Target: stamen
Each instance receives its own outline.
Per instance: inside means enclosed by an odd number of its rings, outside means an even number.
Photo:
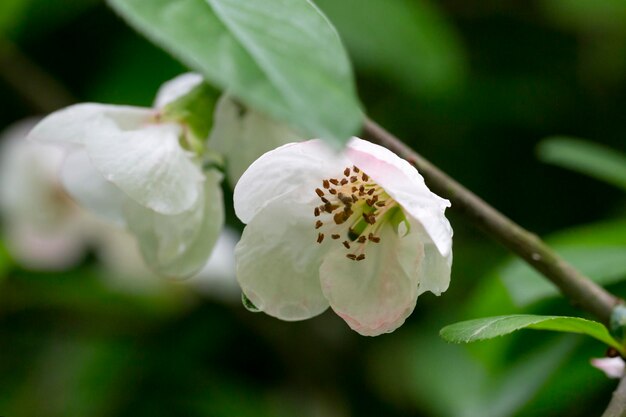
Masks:
[[[350,245],[348,241],[345,241],[341,243],[348,249],[350,249]]]
[[[358,167],[354,166],[352,167],[354,168],[352,168],[355,173],[359,173],[360,171]]]
[[[317,188],[315,190],[316,194],[320,197],[323,197],[324,196],[324,192],[321,189]]]
[[[366,193],[371,196],[376,190],[373,188],[371,189]]]
[[[357,203],[356,202],[358,201],[358,197],[354,194],[351,195],[353,202]]]
[[[376,202],[376,206],[378,207],[382,207],[385,206],[386,202],[382,201],[378,201],[380,202]]]
[[[350,181],[351,183],[355,183],[358,179],[356,176],[352,176],[351,178],[350,176]]]
[[[329,199],[328,201],[325,197],[321,197],[321,201],[325,203],[325,204],[329,204]]]
[[[348,182],[349,181],[345,178],[343,178],[340,182],[341,185],[346,185]]]
[[[329,181],[327,180],[323,180],[323,186],[326,190],[327,189],[330,187]]]
[[[333,218],[334,222],[338,225],[342,224],[347,220],[344,213],[342,212],[338,212],[340,213],[336,213]]]
[[[317,243],[322,243],[322,242],[324,238],[324,234],[322,233],[320,233],[318,234]]]
[[[334,185],[338,185],[339,183],[340,182],[336,179],[332,179],[328,180]]]
[[[320,215],[320,209],[319,207],[315,207],[314,212],[314,216],[317,217]]]
[[[367,182],[369,180],[369,176],[365,173],[363,171],[362,176],[363,181]]]
[[[345,168],[344,172],[343,172],[346,177],[350,175],[350,168],[348,167],[346,168]]]
[[[329,193],[335,195],[337,194],[337,190],[332,188],[330,190],[329,188]]]
[[[380,237],[375,237],[371,232],[368,236],[368,240],[374,243],[379,243],[380,241]]]
[[[336,240],[340,238],[340,235],[338,234],[332,234],[331,237],[332,239]]]
[[[356,261],[360,261],[365,259],[365,255],[363,254],[359,255],[356,259]]]
[[[356,260],[357,258],[357,256],[353,254],[347,254],[346,257],[352,260]]]
[[[318,229],[323,226],[323,222],[319,220],[317,220],[315,225],[315,229]]]
[[[339,193],[338,196],[339,200],[346,205],[352,204],[353,200],[352,198],[347,196],[342,193]]]
[[[351,190],[353,192],[359,191],[358,190],[358,188],[354,186],[353,186]]]
[[[361,236],[358,238],[358,242],[361,243],[365,243],[367,239],[365,236]]]

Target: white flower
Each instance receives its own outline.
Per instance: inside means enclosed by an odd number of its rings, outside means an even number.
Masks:
[[[620,357],[608,357],[604,358],[597,358],[591,359],[591,364],[596,368],[604,372],[607,377],[614,379],[619,379],[623,377],[625,373],[625,364],[624,360]]]
[[[211,148],[225,156],[228,180],[234,186],[247,168],[261,155],[286,143],[297,142],[304,140],[301,136],[284,123],[278,122],[253,109],[248,108],[228,95],[223,95],[218,102],[214,115],[214,124],[209,141]]]
[[[452,256],[452,230],[443,213],[450,203],[430,192],[416,168],[386,149],[355,137],[349,143],[343,155],[337,155],[319,140],[288,144],[267,153],[253,163],[235,187],[234,202],[237,216],[247,225],[236,250],[238,280],[245,295],[259,309],[282,320],[302,320],[320,314],[329,306],[355,330],[364,335],[376,335],[392,331],[399,327],[414,309],[418,295],[427,291],[439,295],[448,288]]]
[[[41,143],[56,144],[71,150],[61,169],[61,179],[69,194],[81,204],[102,216],[128,229],[136,237],[146,263],[159,274],[174,277],[189,276],[200,270],[208,258],[223,223],[223,206],[220,186],[221,174],[214,170],[202,172],[203,155],[199,152],[190,128],[181,121],[164,117],[166,106],[195,88],[203,80],[198,76],[188,74],[163,86],[158,95],[156,108],[146,108],[97,104],[78,104],[58,111],[47,117],[32,130],[28,138]]]
[[[86,248],[85,221],[83,214],[64,192],[56,176],[64,157],[63,150],[27,141],[26,136],[32,127],[38,122],[34,119],[27,119],[16,123],[5,130],[0,137],[0,209],[4,225],[4,235],[9,251],[16,261],[25,267],[37,270],[63,270],[72,267],[83,258]]]

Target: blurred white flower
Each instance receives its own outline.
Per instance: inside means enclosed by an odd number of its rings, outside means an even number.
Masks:
[[[54,144],[69,151],[61,169],[61,180],[69,194],[85,207],[119,225],[125,226],[136,238],[146,264],[158,274],[173,277],[188,277],[199,271],[207,261],[223,223],[223,204],[220,184],[222,175],[212,168],[203,173],[203,150],[191,127],[181,120],[167,117],[167,106],[191,91],[203,81],[198,75],[187,74],[164,85],[158,94],[156,108],[146,108],[97,104],[78,104],[58,111],[48,116],[31,131],[29,138],[39,143]]]
[[[392,331],[401,325],[414,309],[418,295],[427,291],[439,295],[448,288],[452,258],[452,228],[443,213],[450,203],[430,192],[421,176],[414,167],[388,150],[354,137],[342,155],[337,155],[319,140],[288,144],[267,153],[253,163],[240,179],[235,189],[234,202],[237,215],[247,225],[236,250],[237,278],[245,295],[259,309],[282,320],[303,320],[319,314],[329,306],[355,330],[364,335],[376,335]]]
[[[64,157],[64,150],[27,141],[26,136],[32,127],[37,123],[37,119],[28,119],[16,123],[5,130],[0,137],[0,213],[3,221],[5,242],[12,256],[24,267],[37,270],[63,270],[71,267],[83,258],[86,246],[85,221],[80,210],[66,194],[58,180],[57,175]]]
[[[278,122],[262,114],[239,103],[233,98],[224,94],[219,101],[214,114],[214,124],[209,141],[211,148],[222,154],[226,160],[226,170],[229,182],[234,186],[245,171],[258,157],[269,151],[287,143],[298,142],[304,140],[299,134],[289,128],[286,124]]]
[[[614,379],[618,379],[623,377],[625,373],[625,364],[624,360],[620,357],[613,357],[611,358],[608,357],[604,358],[597,358],[591,359],[591,364],[596,368],[604,372],[607,377]]]

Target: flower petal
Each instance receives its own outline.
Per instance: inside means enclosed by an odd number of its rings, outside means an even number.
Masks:
[[[297,203],[291,198],[295,191],[279,199],[275,199],[256,214],[245,228],[241,239],[236,248],[235,255],[237,263],[237,277],[243,292],[257,308],[272,316],[288,321],[303,320],[321,314],[329,305],[321,291],[318,271],[324,251],[325,245],[316,247],[317,232],[314,228],[310,207],[315,205],[313,199],[309,200],[310,205]]]
[[[106,105],[91,103],[84,103],[71,106],[52,113],[35,126],[28,136],[28,139],[40,142],[73,145],[80,145],[93,136],[94,132],[101,132],[105,134],[116,134],[121,131],[137,128],[145,123],[153,114],[152,110],[138,107]]]
[[[183,149],[178,142],[182,127],[175,124],[145,125],[135,130],[106,130],[95,132],[84,142],[87,152],[94,165],[105,177],[138,203],[161,214],[170,215],[178,214],[188,210],[196,203],[201,192],[203,177],[199,167],[192,161],[191,154]]]
[[[254,162],[241,177],[234,190],[234,205],[237,216],[244,223],[249,223],[260,210],[294,190],[300,190],[300,194],[306,198],[310,195],[314,195],[315,188],[321,186],[322,179],[338,175],[349,165],[347,160],[333,152],[333,150],[320,140],[312,140],[304,142],[287,144],[266,153]]]
[[[415,218],[422,224],[441,254],[446,257],[451,246],[452,236],[452,230],[448,221],[444,215],[445,209],[450,206],[449,201],[442,198],[431,192],[425,184],[423,178],[413,166],[385,148],[354,137],[349,143],[346,152],[347,156],[354,164],[362,169],[380,185],[384,188],[387,193],[402,206],[409,215]]]
[[[421,224],[414,219],[410,219],[411,225],[411,233],[415,233],[419,235],[424,248],[424,258],[420,264],[417,272],[419,283],[418,295],[423,293],[429,291],[438,296],[447,290],[450,284],[452,260],[452,248],[446,248],[447,255],[442,255],[437,248],[431,238],[426,232]]]
[[[128,227],[137,239],[143,256],[148,266],[158,274],[174,278],[184,278],[189,277],[201,270],[208,260],[224,222],[223,203],[222,191],[220,187],[221,175],[214,170],[206,174],[204,191],[191,210],[177,215],[163,215],[130,201],[125,210]]]
[[[168,81],[161,86],[155,99],[154,106],[157,109],[161,109],[167,105],[175,101],[188,93],[203,82],[203,78],[200,74],[189,72],[180,75],[171,80]]]
[[[612,358],[597,358],[591,359],[591,364],[596,368],[604,372],[608,378],[618,379],[623,377],[625,372],[625,364],[624,360],[620,357],[614,357]]]
[[[287,143],[303,141],[303,139],[285,124],[275,121],[256,111],[236,102],[233,98],[223,95],[218,102],[214,117],[214,124],[209,141],[210,147],[226,157],[228,177],[231,184],[236,184],[244,172],[258,157],[271,150]]]
[[[323,291],[334,311],[347,322],[352,329],[363,335],[374,336],[394,331],[401,325],[414,309],[418,294],[418,276],[417,272],[424,257],[423,247],[418,233],[411,232],[401,238],[390,225],[385,225],[380,232],[381,242],[377,244],[369,243],[365,245],[365,259],[361,261],[353,261],[346,258],[346,251],[339,250],[327,253],[320,268],[320,277]]]
[[[123,208],[129,197],[111,183],[105,180],[103,176],[95,169],[85,150],[78,150],[71,153],[66,157],[61,169],[60,178],[65,189],[71,197],[81,205],[104,219],[121,227],[125,225],[123,213]]]

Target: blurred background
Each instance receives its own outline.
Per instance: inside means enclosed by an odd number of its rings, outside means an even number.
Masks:
[[[459,320],[518,312],[581,315],[534,273],[450,210],[455,236],[452,286],[441,298],[424,293],[408,322],[393,334],[372,338],[359,337],[331,312],[302,323],[286,323],[244,310],[233,276],[232,248],[242,227],[228,206],[229,233],[201,276],[187,283],[165,282],[147,274],[126,236],[103,226],[69,201],[49,178],[58,156],[20,147],[30,119],[79,100],[149,106],[159,85],[186,69],[130,29],[99,0],[2,0],[0,7],[0,127],[6,131],[0,143],[0,183],[15,184],[2,198],[0,254],[0,415],[28,417],[117,416],[299,416],[599,416],[615,384],[589,365],[589,358],[604,356],[603,345],[576,337],[529,331],[469,346],[448,345],[438,337],[439,328]],[[523,226],[542,235],[579,268],[621,296],[626,294],[626,156],[626,3],[622,1],[540,0],[527,2],[392,0],[316,0],[338,29],[354,62],[360,96],[370,116]]]

